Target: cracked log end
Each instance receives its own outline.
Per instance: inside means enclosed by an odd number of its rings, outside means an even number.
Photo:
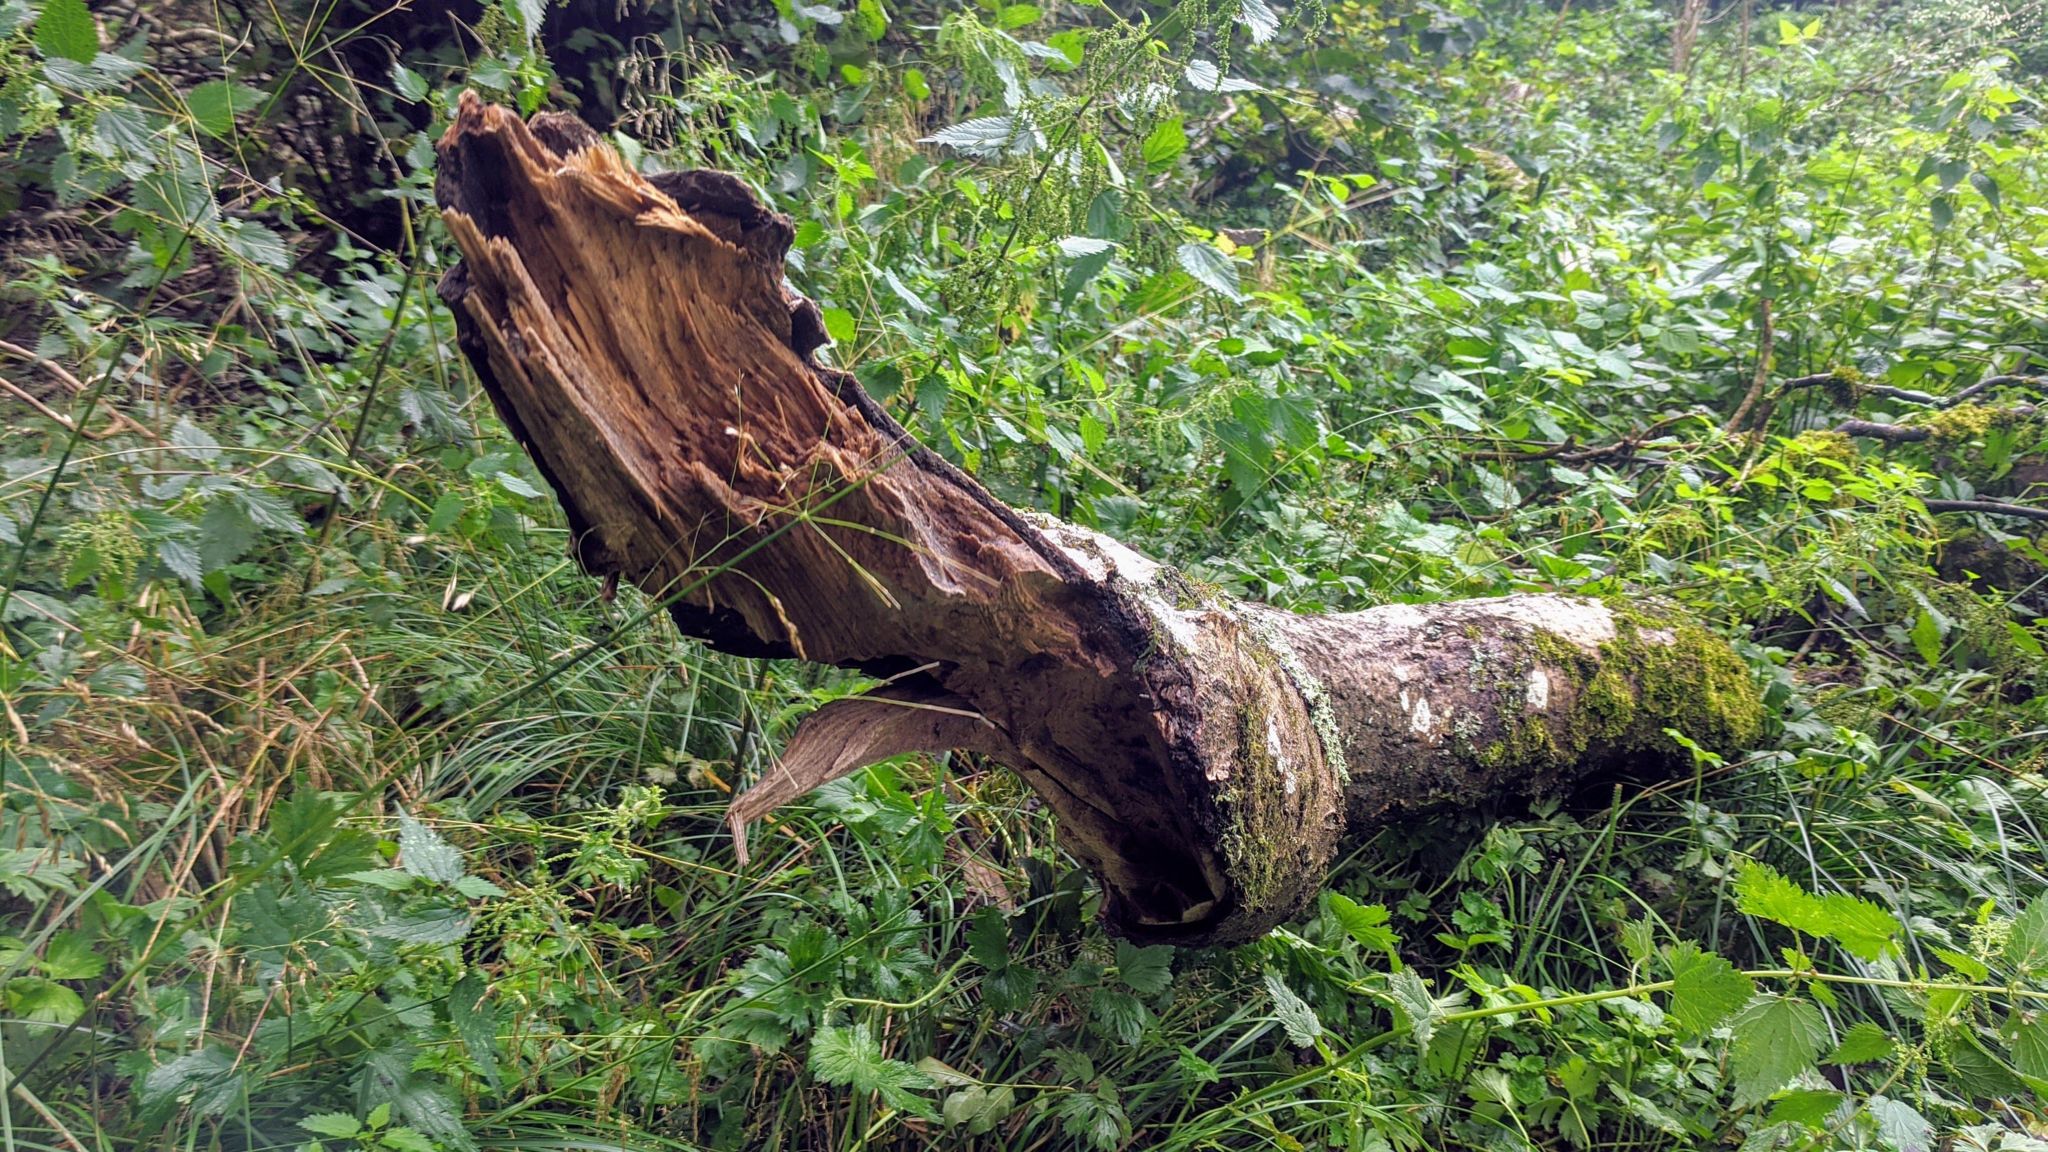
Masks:
[[[1194,942],[1245,940],[1298,913],[1346,837],[1442,804],[1555,790],[1587,772],[1667,761],[1671,726],[1714,748],[1736,749],[1756,738],[1762,713],[1746,671],[1726,645],[1677,620],[1563,597],[1526,596],[1309,618],[1226,599],[1096,533],[1011,509],[912,438],[847,376],[811,358],[824,336],[815,306],[785,287],[781,271],[792,228],[728,174],[695,171],[642,179],[574,117],[542,114],[530,123],[466,94],[440,146],[437,197],[464,259],[441,282],[465,352],[503,418],[563,501],[583,566],[629,579],[667,605],[683,631],[736,655],[811,659],[888,678],[884,688],[822,707],[799,727],[777,768],[733,804],[735,831],[810,788],[894,753],[966,748],[1019,771],[1060,819],[1064,846],[1102,879],[1109,926],[1137,938]]]

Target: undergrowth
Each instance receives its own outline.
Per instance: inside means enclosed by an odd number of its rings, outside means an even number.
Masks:
[[[81,0],[0,0],[0,261],[0,569],[0,1148],[1694,1148],[2048,1148],[2048,816],[2044,663],[2048,215],[2041,7],[1981,1],[1720,8],[1674,71],[1670,13],[1644,4],[1192,0],[1179,4],[455,5],[451,23],[348,3],[87,8]],[[742,869],[721,823],[726,797],[765,771],[794,719],[844,685],[815,667],[728,659],[678,639],[657,605],[582,576],[548,489],[468,379],[432,285],[453,255],[432,213],[432,142],[463,87],[524,108],[579,106],[643,170],[710,164],[736,171],[798,222],[790,278],[822,305],[835,357],[931,445],[1008,499],[1095,526],[1233,591],[1309,611],[1526,590],[1665,597],[1732,639],[1768,687],[1769,736],[1748,754],[1526,810],[1460,812],[1359,845],[1305,919],[1232,951],[1132,947],[1093,926],[1096,891],[1020,780],[970,756],[896,760],[826,787],[783,814]]]

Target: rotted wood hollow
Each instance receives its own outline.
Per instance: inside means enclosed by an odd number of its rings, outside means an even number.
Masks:
[[[595,574],[618,573],[664,601],[683,630],[728,653],[823,661],[884,679],[877,691],[822,707],[799,727],[775,770],[732,805],[742,855],[745,824],[813,787],[887,756],[915,750],[973,749],[1021,772],[1059,817],[1065,846],[1102,879],[1109,925],[1133,937],[1190,942],[1251,938],[1301,910],[1344,838],[1436,805],[1549,791],[1591,771],[1670,757],[1669,726],[1710,747],[1737,748],[1756,737],[1762,712],[1746,669],[1725,644],[1668,615],[1547,594],[1309,617],[1225,598],[1097,533],[1009,508],[910,436],[846,374],[814,361],[824,333],[814,305],[784,287],[783,261],[793,230],[733,177],[710,171],[641,178],[574,117],[544,114],[530,122],[466,94],[440,148],[437,199],[464,258],[441,282],[467,355],[503,417],[563,501],[580,563]]]

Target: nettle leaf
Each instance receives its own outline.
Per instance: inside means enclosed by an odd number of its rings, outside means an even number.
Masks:
[[[1767,1124],[1795,1123],[1816,1130],[1824,1129],[1832,1118],[1840,1111],[1845,1098],[1842,1093],[1823,1089],[1800,1089],[1787,1092],[1773,1103],[1767,1118]]]
[[[547,11],[547,0],[503,0],[502,7],[506,13],[514,19],[521,31],[525,42],[530,45],[539,34]]]
[[[1215,62],[1199,58],[1189,61],[1184,70],[1184,77],[1189,86],[1196,91],[1208,93],[1228,93],[1264,91],[1263,87],[1253,82],[1225,76]]]
[[[223,80],[213,80],[195,87],[186,96],[186,108],[200,128],[210,135],[223,138],[232,133],[237,116],[261,105],[268,98],[266,93],[249,85]]]
[[[399,815],[399,863],[409,874],[440,883],[453,883],[464,875],[465,870],[459,850],[445,841],[437,832],[409,815]]]
[[[1882,1059],[1889,1055],[1895,1047],[1894,1041],[1881,1027],[1871,1021],[1860,1021],[1849,1028],[1834,1049],[1824,1058],[1823,1063],[1834,1065],[1866,1063]]]
[[[1877,1121],[1880,1139],[1900,1152],[1927,1152],[1933,1146],[1933,1127],[1920,1113],[1905,1103],[1880,1095],[1873,1095],[1865,1105],[1869,1114]]]
[[[99,37],[95,22],[83,0],[48,0],[35,24],[34,37],[38,49],[47,57],[71,60],[83,64],[91,64],[99,52]]]
[[[1143,995],[1155,995],[1164,990],[1172,981],[1171,965],[1174,952],[1171,946],[1163,945],[1137,947],[1121,939],[1117,943],[1117,976],[1126,986]]]
[[[2048,1017],[2040,1017],[2017,1026],[2009,1049],[2013,1064],[2024,1076],[2037,1080],[2048,1080]]]
[[[2005,966],[2015,974],[2031,975],[2048,971],[2048,892],[2035,898],[2013,924],[2003,955]]]
[[[1438,1007],[1427,986],[1418,975],[1409,969],[1404,969],[1389,976],[1388,991],[1417,1042],[1426,1047],[1435,1031]]]
[[[1755,993],[1754,982],[1723,957],[1700,949],[1691,942],[1681,942],[1672,948],[1669,959],[1674,981],[1669,1013],[1689,1034],[1703,1035],[1728,1016],[1747,1004]]]
[[[1191,242],[1180,245],[1176,254],[1180,266],[1198,281],[1235,302],[1242,302],[1247,298],[1240,290],[1237,270],[1234,261],[1212,245],[1204,242]]]
[[[362,1123],[355,1116],[343,1113],[322,1113],[304,1117],[298,1122],[299,1126],[317,1135],[341,1139],[351,1139],[362,1130]]]
[[[1835,940],[1855,956],[1872,962],[1896,947],[1901,925],[1895,916],[1871,902],[1848,894],[1812,895],[1768,865],[1754,862],[1743,867],[1735,885],[1740,910],[1818,937]]]
[[[497,1058],[497,1014],[487,998],[487,986],[478,972],[472,969],[450,989],[447,1003],[450,1021],[462,1041],[471,1061],[492,1091],[497,1091],[501,1085]]]
[[[1269,970],[1262,975],[1265,986],[1274,1003],[1276,1016],[1291,1043],[1299,1047],[1312,1046],[1323,1030],[1319,1018],[1313,1009],[1287,986],[1277,972]]]
[[[1045,145],[1043,135],[1027,120],[1020,116],[1002,115],[972,119],[951,125],[920,139],[919,143],[932,143],[952,147],[968,155],[984,159],[1008,153],[1014,155],[1028,154]]]
[[[1176,117],[1165,120],[1156,125],[1141,144],[1141,155],[1148,169],[1157,170],[1164,168],[1186,151],[1189,143],[1182,120]]]
[[[1265,0],[1240,0],[1237,18],[1249,31],[1254,43],[1264,43],[1276,34],[1280,25],[1280,20]]]
[[[868,1024],[820,1027],[812,1043],[807,1067],[822,1083],[851,1088],[858,1092],[879,1094],[887,1104],[929,1120],[940,1120],[940,1114],[931,1102],[915,1092],[932,1087],[931,1078],[906,1062],[885,1057]]]
[[[1386,927],[1390,919],[1389,911],[1382,905],[1361,905],[1340,893],[1328,892],[1326,896],[1328,906],[1333,916],[1350,936],[1365,948],[1394,956],[1398,941],[1393,931]]]
[[[1762,1102],[1802,1073],[1813,1068],[1827,1040],[1825,1021],[1817,1008],[1801,998],[1774,995],[1760,996],[1732,1020],[1733,1038],[1730,1048],[1730,1061],[1736,1082],[1735,1105],[1746,1108]]]

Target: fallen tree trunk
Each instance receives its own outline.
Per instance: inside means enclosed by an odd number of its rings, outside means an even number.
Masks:
[[[815,306],[783,286],[791,226],[727,174],[695,171],[643,180],[572,116],[519,117],[466,95],[441,147],[437,197],[464,258],[441,283],[465,351],[505,420],[561,497],[585,568],[623,576],[665,601],[682,630],[732,654],[817,660],[884,678],[881,689],[822,707],[801,724],[773,772],[732,805],[734,829],[821,783],[908,750],[973,749],[1022,773],[1058,816],[1065,846],[1101,878],[1110,927],[1135,937],[1192,942],[1247,939],[1300,911],[1344,838],[1435,806],[1549,792],[1587,774],[1672,757],[1671,727],[1710,747],[1738,748],[1757,736],[1762,711],[1748,670],[1725,644],[1668,614],[1542,594],[1311,617],[1229,599],[1094,532],[1011,509],[919,444],[847,376],[812,359],[824,336]]]

